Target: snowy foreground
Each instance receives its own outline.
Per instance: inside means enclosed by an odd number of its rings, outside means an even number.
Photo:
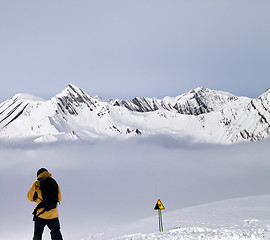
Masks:
[[[257,196],[234,199],[227,200],[191,207],[168,213],[163,212],[163,218],[165,231],[162,233],[157,232],[158,230],[158,221],[157,217],[148,218],[134,223],[119,229],[115,229],[108,233],[92,235],[83,240],[97,240],[110,239],[119,240],[166,239],[176,240],[177,239],[252,239],[270,239],[270,195],[263,195],[261,196]]]
[[[270,181],[269,138],[259,142],[228,145],[218,145],[202,143],[191,143],[186,139],[175,139],[169,136],[158,135],[154,137],[137,137],[122,141],[111,139],[88,142],[79,141],[38,144],[29,142],[17,143],[11,142],[0,142],[0,210],[1,214],[0,225],[0,240],[28,240],[33,238],[33,227],[32,214],[35,204],[28,201],[26,196],[29,189],[36,177],[36,171],[42,167],[47,168],[60,185],[62,196],[62,201],[59,207],[60,222],[64,240],[161,239],[198,239],[203,236],[207,239],[242,239],[265,239],[269,239],[270,213],[270,198],[269,185]],[[163,212],[164,233],[158,234],[158,213],[153,208],[159,198],[166,208]],[[50,234],[46,227],[42,240],[50,240]]]

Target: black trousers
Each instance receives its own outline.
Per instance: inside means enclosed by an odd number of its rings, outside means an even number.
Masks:
[[[34,235],[33,240],[41,240],[44,229],[45,226],[47,225],[50,230],[51,238],[53,240],[63,240],[60,230],[60,225],[59,220],[58,218],[50,219],[43,219],[38,217],[35,219],[34,230]]]

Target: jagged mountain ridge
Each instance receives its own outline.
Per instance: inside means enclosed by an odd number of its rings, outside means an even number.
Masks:
[[[143,112],[155,111],[157,110],[164,109],[170,111],[175,111],[181,114],[190,115],[194,115],[196,116],[201,114],[208,113],[214,111],[220,111],[223,107],[228,101],[237,101],[238,99],[237,97],[231,94],[219,91],[210,90],[205,88],[197,88],[175,98],[166,97],[160,100],[155,98],[137,97],[131,100],[126,101],[122,100],[113,100],[111,103],[115,106],[123,106],[127,108],[132,111]]]
[[[243,140],[254,141],[264,139],[270,135],[270,89],[256,99],[244,97],[238,97],[226,92],[211,90],[204,88],[197,88],[176,97],[166,97],[162,99],[139,97],[127,101],[118,99],[104,101],[98,97],[91,97],[79,88],[71,84],[61,92],[49,100],[45,100],[24,94],[18,94],[0,104],[0,137],[4,139],[9,138],[31,138],[35,141],[54,141],[64,139],[88,139],[98,137],[116,136],[125,137],[136,135],[168,134],[180,137],[190,136],[197,140],[224,143],[238,142]]]

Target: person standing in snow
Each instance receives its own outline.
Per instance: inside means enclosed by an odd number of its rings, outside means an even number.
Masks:
[[[53,240],[63,240],[62,235],[60,229],[60,224],[58,216],[58,203],[56,203],[56,208],[47,211],[43,211],[46,209],[37,207],[34,212],[36,212],[34,215],[34,235],[33,240],[41,240],[42,238],[43,231],[46,225],[47,225],[50,230],[51,238]],[[42,203],[42,194],[40,188],[40,183],[42,179],[48,178],[52,178],[52,176],[48,171],[47,169],[43,168],[42,168],[37,171],[37,179],[32,185],[27,195],[29,201],[34,202],[36,202],[37,206],[41,203]],[[62,201],[61,200],[61,194],[59,186],[57,184],[58,190],[58,202]]]

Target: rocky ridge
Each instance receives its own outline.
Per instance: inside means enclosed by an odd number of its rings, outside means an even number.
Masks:
[[[256,99],[244,97],[238,97],[226,92],[212,90],[205,88],[197,88],[176,97],[166,97],[162,99],[139,97],[129,100],[116,99],[104,102],[100,97],[91,97],[79,88],[70,83],[64,90],[49,100],[38,98],[24,94],[17,94],[13,97],[0,104],[0,138],[5,139],[31,138],[35,141],[52,141],[74,139],[90,139],[98,137],[126,137],[138,135],[168,134],[177,137],[191,137],[198,140],[219,143],[230,143],[242,141],[256,141],[264,139],[270,135],[270,89]]]

